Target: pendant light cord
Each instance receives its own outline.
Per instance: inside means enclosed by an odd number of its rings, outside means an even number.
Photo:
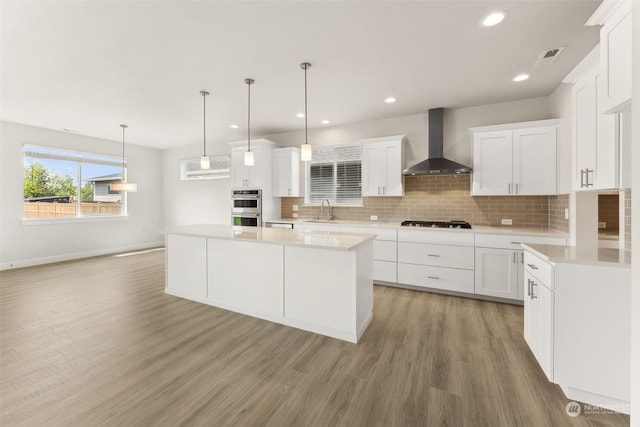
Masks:
[[[125,172],[125,130],[128,126],[125,124],[121,124],[122,132],[123,136],[122,137],[122,176],[121,180],[126,183]]]
[[[201,91],[200,93],[203,97],[203,157],[206,157],[206,96],[210,93],[206,91]]]
[[[310,67],[310,64],[305,63],[304,66],[304,75],[305,97],[305,106],[304,110],[305,126],[305,144],[308,144],[308,133],[307,102],[307,70],[309,65]]]
[[[253,80],[249,79],[246,80],[248,87],[248,107],[247,124],[248,122],[247,128],[248,150],[249,153],[251,151],[250,140],[250,123],[251,101],[251,85],[253,82]]]

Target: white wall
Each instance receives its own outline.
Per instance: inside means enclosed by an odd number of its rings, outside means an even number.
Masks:
[[[230,179],[223,179],[192,181],[180,181],[180,171],[179,167],[181,159],[196,158],[200,156],[202,147],[198,145],[165,150],[163,157],[164,199],[164,221],[166,226],[205,223],[231,224],[231,184]],[[211,156],[231,153],[228,146],[217,145],[206,151]]]
[[[517,101],[455,109],[445,109],[444,118],[444,156],[450,159],[471,166],[471,145],[468,133],[469,127],[553,118],[550,114],[548,96]],[[419,114],[358,123],[321,129],[313,129],[309,131],[309,143],[318,146],[355,141],[367,138],[405,134],[410,142],[406,152],[407,167],[428,158],[428,112]],[[264,137],[284,146],[298,146],[304,139],[304,131],[300,131],[271,135]]]
[[[162,201],[162,151],[127,144],[128,179],[138,184],[138,192],[128,195],[128,217],[115,219],[92,219],[81,221],[27,225],[23,225],[23,144],[28,143],[116,156],[121,156],[122,143],[0,121],[0,167],[0,268],[11,268],[155,246],[164,244],[162,235],[148,231],[163,226]]]
[[[636,165],[632,170],[632,228],[632,280],[632,292],[631,311],[632,315],[631,336],[631,359],[632,363],[631,390],[631,426],[640,427],[640,232],[640,181],[640,133],[640,2],[635,1],[633,7],[635,8],[632,14],[632,29],[633,39],[632,44],[633,54],[632,75],[634,79],[633,90],[632,127],[632,159],[631,163]]]

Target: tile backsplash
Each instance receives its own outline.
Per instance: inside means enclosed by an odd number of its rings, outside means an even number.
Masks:
[[[561,231],[568,231],[568,222],[564,220],[564,206],[568,207],[568,195],[556,196],[470,196],[471,175],[448,175],[446,176],[409,176],[405,178],[405,197],[364,197],[364,207],[333,207],[333,215],[335,219],[369,221],[371,215],[376,215],[379,221],[428,220],[465,220],[476,226],[501,226],[501,219],[511,219],[514,227],[552,228]],[[282,198],[281,207],[282,217],[292,217],[294,204],[299,206],[298,218],[321,218],[325,215],[318,206],[303,206],[304,198]]]

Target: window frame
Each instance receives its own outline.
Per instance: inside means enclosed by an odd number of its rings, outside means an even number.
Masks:
[[[305,163],[305,178],[304,182],[305,188],[305,192],[303,206],[321,206],[322,202],[312,201],[311,192],[311,169],[312,165],[328,164],[332,165],[333,179],[332,198],[328,199],[332,206],[345,207],[364,207],[364,202],[362,190],[362,143],[347,143],[336,145],[319,147],[317,150],[313,150],[311,161]],[[346,163],[357,163],[360,165],[360,171],[359,186],[360,192],[359,201],[355,203],[340,203],[337,197],[338,191],[338,165]],[[358,156],[344,159],[337,158],[341,150],[348,150],[354,148],[358,148]],[[322,151],[326,157],[330,152],[333,157],[332,161],[321,161],[315,160]]]
[[[42,159],[47,158],[64,161],[73,162],[75,166],[75,178],[77,182],[75,198],[76,210],[76,215],[66,217],[26,218],[24,214],[24,207],[22,211],[22,225],[47,224],[68,223],[105,220],[110,221],[128,218],[128,200],[126,192],[121,192],[120,213],[116,214],[86,215],[82,214],[82,166],[86,164],[94,164],[118,167],[121,173],[123,169],[123,161],[122,157],[112,155],[51,146],[27,143],[23,143],[22,172],[24,173],[27,159],[31,159],[31,164],[40,158]],[[55,154],[37,155],[29,150],[45,150],[55,152]],[[22,201],[24,205],[24,176],[23,174],[22,185]],[[124,163],[124,176],[127,177],[127,162],[125,158]],[[104,158],[104,162],[99,161]]]

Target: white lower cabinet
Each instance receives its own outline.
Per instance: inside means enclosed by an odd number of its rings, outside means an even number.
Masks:
[[[523,265],[521,261],[522,251],[518,250],[487,248],[475,248],[475,255],[476,260],[475,271],[475,293],[477,294],[510,299],[518,299],[522,300],[521,286],[523,274]]]
[[[525,308],[524,329],[524,338],[549,381],[554,381],[553,361],[554,317],[554,303],[552,266],[544,261],[527,252],[525,256],[525,264],[524,281],[526,292],[524,303]],[[547,277],[539,272],[548,271],[552,274]]]
[[[398,235],[398,283],[434,289],[468,293],[474,293],[474,235],[470,233],[445,232],[426,230],[399,230]],[[452,242],[459,243],[455,245],[446,244]]]

